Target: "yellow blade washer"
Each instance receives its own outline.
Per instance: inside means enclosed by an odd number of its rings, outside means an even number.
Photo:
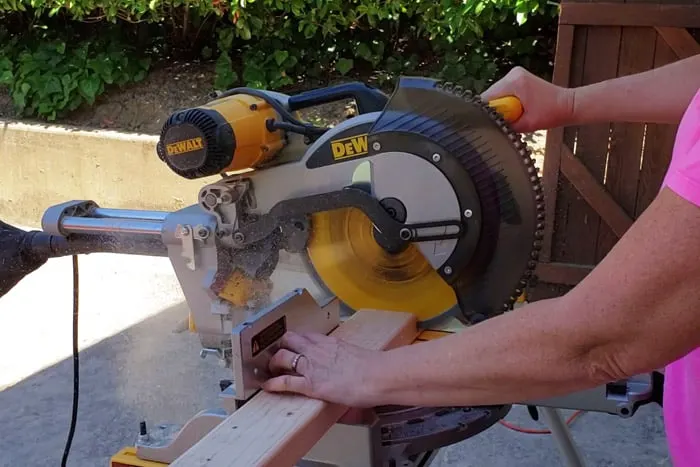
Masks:
[[[346,208],[318,213],[312,216],[311,233],[307,249],[310,260],[318,275],[331,292],[354,310],[365,308],[414,313],[420,322],[439,316],[457,304],[456,294],[413,244],[398,254],[387,253],[373,238],[373,222],[358,208]]]

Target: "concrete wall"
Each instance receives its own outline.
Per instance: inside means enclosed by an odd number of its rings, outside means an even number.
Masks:
[[[199,189],[217,177],[192,181],[181,178],[170,170],[158,157],[155,150],[157,136],[100,131],[87,131],[55,126],[25,124],[0,120],[0,220],[34,227],[39,225],[44,211],[48,206],[73,199],[91,199],[103,207],[166,210],[170,211],[195,203]]]

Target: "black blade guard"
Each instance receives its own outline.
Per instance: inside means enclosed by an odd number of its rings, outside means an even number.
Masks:
[[[450,182],[459,200],[465,231],[450,257],[438,271],[457,293],[460,309],[458,319],[472,324],[507,311],[522,293],[534,271],[538,257],[544,225],[544,205],[541,182],[529,150],[522,140],[495,111],[469,92],[435,80],[422,78],[402,78],[385,109],[368,134],[368,148],[381,148],[381,152],[403,151],[429,159],[435,154],[442,155],[436,165]],[[430,186],[420,186],[419,190],[430,190]]]

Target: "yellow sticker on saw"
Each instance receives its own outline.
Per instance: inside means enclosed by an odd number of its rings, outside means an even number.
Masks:
[[[331,141],[331,148],[334,160],[337,160],[360,156],[368,153],[368,145],[367,134],[353,136]]]
[[[183,154],[203,149],[204,146],[202,137],[193,138],[168,144],[166,146],[166,152],[168,156]]]

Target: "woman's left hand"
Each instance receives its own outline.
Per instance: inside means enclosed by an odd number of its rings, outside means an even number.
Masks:
[[[263,389],[269,392],[286,392],[302,394],[312,398],[333,402],[356,408],[368,408],[378,405],[378,397],[375,388],[377,368],[380,368],[383,352],[370,350],[355,346],[331,336],[320,334],[299,334],[288,332],[282,339],[280,348],[271,359],[269,369],[273,376],[263,384]]]

